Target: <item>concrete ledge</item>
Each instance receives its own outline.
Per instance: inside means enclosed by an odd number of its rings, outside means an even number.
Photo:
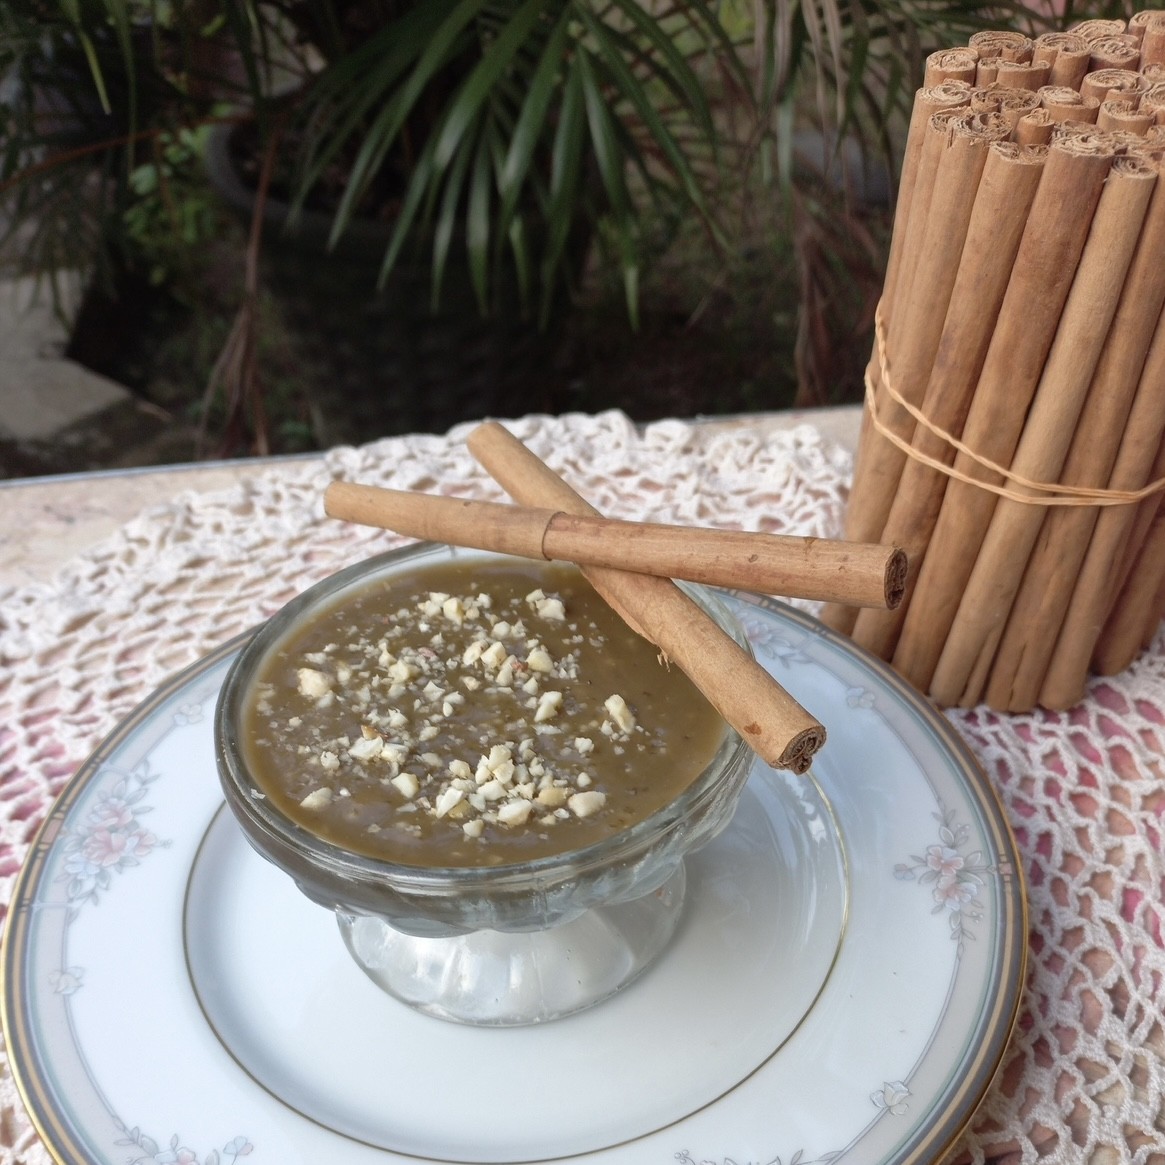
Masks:
[[[69,330],[54,307],[48,287],[33,277],[0,280],[0,437],[16,441],[41,441],[115,405],[130,403],[132,397],[126,388],[63,357]],[[66,311],[77,302],[80,291],[79,279],[68,279],[63,285],[68,300],[63,306]]]

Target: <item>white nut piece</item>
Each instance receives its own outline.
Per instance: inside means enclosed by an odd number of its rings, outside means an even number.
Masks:
[[[313,811],[320,810],[326,807],[331,801],[334,793],[330,787],[322,787],[314,790],[305,796],[299,803],[302,808]]]
[[[531,671],[542,673],[551,673],[554,668],[554,662],[550,654],[543,646],[539,645],[527,653],[526,664]]]
[[[381,753],[381,758],[398,768],[405,763],[409,754],[408,746],[401,743],[383,742]]]
[[[465,798],[465,793],[460,789],[451,786],[439,794],[434,805],[434,812],[436,817],[441,818],[447,815]]]
[[[498,819],[501,824],[513,826],[525,824],[529,817],[532,809],[532,803],[524,798],[505,802],[498,810]]]
[[[544,723],[557,717],[561,709],[563,700],[563,692],[554,690],[545,692],[539,697],[534,717],[535,723]]]
[[[500,767],[512,762],[512,748],[508,745],[492,745],[489,753],[480,758],[477,768],[479,779],[486,773],[496,773]]]
[[[331,677],[317,669],[305,667],[297,669],[297,683],[300,694],[311,699],[318,699],[331,691],[332,683]]]
[[[391,783],[406,800],[411,800],[418,794],[420,786],[418,778],[414,774],[405,772],[391,778]]]
[[[480,660],[488,669],[496,671],[505,661],[508,655],[505,645],[496,641],[488,646],[480,655]]]
[[[378,735],[371,738],[363,738],[351,746],[348,750],[348,754],[357,761],[369,761],[377,759],[381,756],[384,745],[383,741]]]
[[[547,597],[535,602],[535,612],[539,617],[547,620],[560,622],[565,621],[566,617],[565,607],[561,599],[554,597]]]
[[[407,661],[398,659],[388,667],[388,676],[397,683],[406,683],[420,674],[420,669],[415,665]]]
[[[567,799],[567,807],[576,817],[583,818],[591,816],[603,808],[605,801],[605,794],[597,789],[573,794]]]
[[[634,715],[621,695],[613,694],[604,703],[604,707],[619,730],[625,733],[631,733],[637,724]]]

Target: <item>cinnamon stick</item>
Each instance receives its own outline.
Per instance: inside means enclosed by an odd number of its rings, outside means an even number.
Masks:
[[[975,83],[977,71],[978,53],[973,49],[962,46],[935,51],[926,58],[924,76],[924,87],[931,88],[947,81],[959,81],[971,84]]]
[[[1094,135],[1074,135],[1053,141],[1016,256],[1016,260],[964,429],[963,439],[972,450],[996,463],[1007,464],[1014,452],[1028,406],[1038,384],[1112,160],[1111,147]],[[995,495],[971,483],[950,481],[893,658],[894,666],[918,688],[927,689],[994,508]],[[957,470],[972,478],[999,484],[998,475],[961,453],[954,463]]]
[[[1099,100],[1094,97],[1085,97],[1078,91],[1065,87],[1045,86],[1039,90],[1041,104],[1056,122],[1067,122],[1071,121],[1094,124],[1099,111]]]
[[[1034,90],[1019,88],[997,83],[982,89],[977,89],[972,92],[971,110],[978,112],[992,111],[1001,113],[1013,132],[1022,117],[1040,107],[1039,94]]]
[[[1113,98],[1139,100],[1150,86],[1140,73],[1120,68],[1113,68],[1089,72],[1083,79],[1080,85],[1080,92],[1087,97],[1093,97],[1102,102]]]
[[[910,241],[918,256],[903,307],[895,316],[896,325],[887,330],[886,346],[892,376],[898,394],[913,406],[921,405],[955,283],[976,193],[991,141],[1006,139],[1010,129],[1001,114],[947,114],[932,116],[924,157],[933,158],[934,179],[926,217],[919,225],[921,236]],[[870,432],[861,448],[846,518],[846,534],[850,540],[862,542],[879,541],[907,455],[879,432]],[[891,398],[879,381],[873,404],[884,424],[908,442],[916,425],[908,412]],[[821,614],[827,625],[845,624],[839,613],[828,608]]]
[[[887,348],[898,393],[914,406],[921,402],[955,277],[976,188],[984,166],[988,143],[1008,137],[1010,128],[1002,115],[943,111],[930,118],[920,169],[916,208],[904,251],[902,295],[887,328]],[[859,452],[845,527],[849,541],[878,542],[906,455],[884,437],[871,429],[864,437]],[[885,424],[909,441],[914,419],[881,388],[875,393],[876,407]]]
[[[1141,56],[1140,63],[1142,69],[1152,65],[1158,65],[1165,64],[1165,13],[1159,11],[1149,14],[1153,18],[1143,25],[1143,33],[1141,43]]]
[[[1048,85],[1078,89],[1088,69],[1091,55],[1087,39],[1074,33],[1052,32],[1037,37],[1034,43],[1033,61],[1050,65]]]
[[[1126,32],[1136,37],[1139,42],[1143,44],[1144,37],[1148,24],[1165,21],[1165,13],[1160,10],[1142,10],[1133,15],[1127,22]]]
[[[995,83],[997,79],[1002,58],[998,56],[985,57],[981,55],[979,61],[976,74],[976,86],[985,88]]]
[[[921,91],[916,99],[915,114],[937,94],[949,97],[960,93],[965,99],[963,106],[942,108],[928,117],[921,137],[907,219],[903,224],[896,214],[890,260],[879,309],[891,338],[902,330],[901,311],[895,288],[902,288],[901,299],[906,301],[914,290],[914,272],[929,219],[931,197],[946,134],[946,125],[969,106],[971,89],[960,82],[948,82],[929,91]],[[847,540],[858,542],[877,542],[889,502],[880,479],[893,469],[892,448],[868,421],[868,416],[863,414],[851,487],[851,502],[846,513],[844,530]],[[835,605],[821,612],[825,624],[844,634],[851,630],[855,614],[850,607]],[[867,369],[874,393],[883,411],[892,407],[882,381],[876,350]],[[867,499],[865,508],[854,504],[855,499]]]
[[[1030,61],[1026,62],[1016,62],[1003,60],[997,67],[995,81],[998,85],[1034,91],[1049,83],[1051,68],[1049,64]]]
[[[1026,146],[1047,145],[1052,139],[1055,123],[1047,110],[1041,107],[1026,113],[1017,122],[1013,136],[1016,144]]]
[[[994,143],[989,147],[966,235],[966,240],[921,409],[936,427],[957,437],[962,431],[1004,297],[1017,252],[1047,156],[1045,148],[1027,149],[1012,143]],[[918,458],[927,457],[948,465],[954,461],[955,449],[944,439],[922,426],[917,426],[912,444],[917,456],[907,459],[884,526],[885,536],[904,548],[908,562],[907,593],[913,588],[947,488],[948,476]],[[859,612],[851,633],[856,642],[884,659],[891,656],[907,609],[902,604],[892,613]]]
[[[1100,646],[1099,642],[1114,596],[1121,586],[1116,575],[1140,507],[1126,505],[1108,507],[1101,511],[1054,648],[1040,694],[1040,704],[1053,709],[1072,707],[1082,696],[1089,663]],[[1137,490],[1148,484],[1160,451],[1165,423],[1165,316],[1159,320],[1141,372],[1136,397],[1109,485],[1112,489]]]
[[[1118,36],[1125,32],[1127,27],[1126,21],[1118,18],[1095,18],[1078,22],[1070,27],[1068,31],[1080,36],[1090,42],[1108,37]]]
[[[895,548],[817,538],[624,521],[537,508],[470,500],[333,481],[324,492],[324,510],[331,517],[392,530],[404,535],[538,559],[566,561],[783,596],[877,606],[897,605],[901,599],[906,567],[904,554]]]
[[[1156,182],[1155,169],[1139,159],[1120,157],[1113,162],[1023,430],[1009,465],[1016,475],[1037,481],[1058,480],[1110,326]],[[996,503],[930,684],[930,695],[940,703],[973,706],[979,702],[994,655],[1045,514],[1043,507],[1001,497]],[[1016,493],[1038,498],[1041,494],[1013,481],[1009,487]]]
[[[1159,259],[1165,252],[1165,184],[1159,177],[1145,218],[1144,225],[1092,383],[1086,407],[1087,421],[1075,431],[1061,480],[1068,484],[1093,488],[1121,488],[1114,472],[1132,419],[1131,413],[1146,356],[1165,303],[1165,271]],[[1024,712],[1036,706],[1060,628],[1101,514],[1099,507],[1051,507],[1046,514],[991,671],[985,698],[992,707]],[[1146,417],[1133,423],[1130,440],[1144,439],[1144,425],[1153,421]]]
[[[1136,70],[1140,64],[1141,50],[1135,42],[1120,35],[1091,40],[1090,44],[1090,71],[1119,68],[1129,70]]]
[[[1107,130],[1131,133],[1143,137],[1154,122],[1153,112],[1139,110],[1135,101],[1110,99],[1102,102],[1097,119],[1097,128],[1102,131]]]
[[[985,30],[972,34],[968,42],[983,58],[997,57],[1004,61],[1019,62],[1027,62],[1033,60],[1034,44],[1032,39],[1017,31],[1009,30]]]
[[[1161,619],[1161,587],[1165,574],[1165,507],[1158,507],[1134,561],[1133,568],[1120,591],[1114,608],[1098,638],[1092,661],[1092,668],[1098,675],[1113,675],[1125,669],[1136,657],[1151,637]]]
[[[889,331],[893,334],[902,329],[902,321],[896,319],[913,291],[914,272],[921,253],[921,246],[929,218],[934,185],[943,154],[950,123],[968,112],[972,93],[969,89],[964,105],[939,109],[931,115],[924,128],[921,150],[918,161],[910,212],[904,225],[902,241],[898,258],[895,289],[888,299],[885,288],[883,292],[883,309]],[[897,218],[893,235],[898,236]],[[949,82],[953,87],[959,83]]]
[[[1112,618],[1117,606],[1117,597],[1125,586],[1142,550],[1150,528],[1157,519],[1164,497],[1158,491],[1132,505],[1134,515],[1128,525],[1128,534],[1122,547],[1110,564],[1108,593],[1106,599],[1107,620]],[[1165,443],[1159,448],[1148,477],[1149,482],[1159,480],[1165,475]],[[1152,435],[1152,430],[1136,443],[1147,445]]]
[[[1165,82],[1157,82],[1142,94],[1139,107],[1144,110],[1152,112],[1158,125],[1165,125]]]
[[[907,133],[895,212],[893,229],[882,298],[887,308],[887,316],[892,314],[898,269],[904,244],[904,238],[911,213],[923,145],[930,117],[941,109],[965,107],[970,104],[971,86],[963,81],[947,81],[935,86],[925,87],[916,92]]]
[[[600,567],[584,568],[584,575],[607,602],[688,674],[713,705],[767,763],[802,773],[825,741],[825,729],[754,660],[670,580]],[[598,516],[596,511],[508,431],[494,422],[476,428],[466,440],[472,454],[520,504],[540,506],[575,514]]]

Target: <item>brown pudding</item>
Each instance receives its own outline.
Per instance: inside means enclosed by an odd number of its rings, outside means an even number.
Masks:
[[[505,865],[586,846],[633,825],[674,799],[710,762],[726,733],[725,723],[683,674],[660,663],[656,647],[630,631],[572,567],[516,561],[436,564],[378,582],[324,612],[269,654],[260,667],[243,722],[245,763],[262,793],[289,817],[319,837],[356,852],[417,867]]]

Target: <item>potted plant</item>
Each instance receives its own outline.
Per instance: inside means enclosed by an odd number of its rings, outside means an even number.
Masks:
[[[872,148],[892,155],[895,120],[909,101],[924,53],[1000,16],[999,6],[973,0],[804,5],[762,0],[752,10],[706,0],[171,0],[12,0],[0,10],[0,182],[7,199],[10,236],[23,239],[23,261],[39,268],[135,260],[126,215],[146,197],[171,214],[179,176],[167,158],[211,125],[235,127],[231,153],[249,172],[254,195],[246,298],[214,381],[261,432],[253,383],[258,259],[268,209],[280,202],[280,231],[292,234],[316,214],[327,216],[325,250],[340,251],[348,240],[373,267],[358,294],[366,305],[403,284],[401,300],[466,315],[464,295],[482,317],[522,316],[544,327],[580,279],[582,241],[597,240],[615,259],[631,325],[635,324],[642,267],[671,224],[694,215],[719,239],[718,197],[726,166],[757,157],[762,142],[775,142],[773,171],[790,183],[792,131],[806,116],[825,125],[830,142],[852,132]],[[426,291],[401,273],[419,259]],[[197,250],[199,225],[192,223],[185,246]]]

